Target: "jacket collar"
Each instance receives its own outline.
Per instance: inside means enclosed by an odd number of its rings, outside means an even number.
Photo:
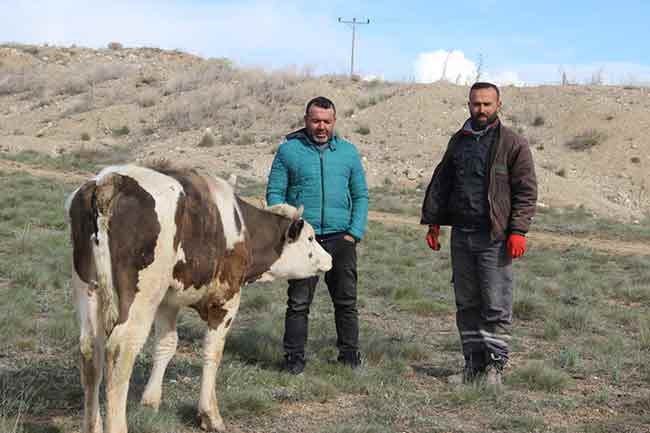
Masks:
[[[481,137],[489,133],[493,129],[500,125],[500,121],[498,117],[490,124],[484,129],[476,131],[472,127],[471,122],[471,118],[467,120],[462,127],[461,131],[463,135],[472,135],[475,137]]]
[[[285,136],[286,140],[297,139],[304,143],[303,144],[316,147],[319,145],[313,142],[307,133],[305,128],[301,128],[301,129],[294,131],[290,133]],[[336,144],[338,140],[338,136],[335,132],[329,142],[329,149],[336,150]]]

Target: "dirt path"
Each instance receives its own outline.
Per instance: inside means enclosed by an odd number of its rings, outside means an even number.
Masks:
[[[82,182],[95,175],[90,173],[79,170],[80,171],[64,172],[64,171],[45,169],[36,167],[23,163],[0,158],[0,171],[17,172],[25,172],[38,177],[43,177],[70,182]]]
[[[631,242],[590,237],[577,237],[564,234],[560,235],[548,232],[532,231],[528,236],[532,242],[562,248],[568,248],[577,245],[616,255],[650,255],[650,245],[642,242]],[[0,170],[14,172],[23,171],[35,176],[44,177],[71,182],[83,182],[94,175],[82,171],[68,172],[39,168],[23,163],[0,159]],[[420,225],[417,217],[373,211],[369,211],[369,220],[392,226],[403,225]],[[255,198],[252,203],[259,206],[259,199]]]
[[[576,245],[591,248],[596,250],[618,255],[650,255],[650,245],[642,242],[634,242],[606,239],[602,239],[591,237],[579,237],[548,232],[533,231],[527,235],[531,241],[535,243],[563,248],[569,248]],[[419,221],[417,217],[371,211],[369,213],[369,220],[392,226],[405,224],[410,225],[419,225]]]

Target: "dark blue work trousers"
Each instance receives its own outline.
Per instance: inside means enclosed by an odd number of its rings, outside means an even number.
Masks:
[[[487,230],[468,231],[454,226],[451,237],[451,249],[453,280],[457,310],[456,320],[461,339],[463,354],[468,368],[478,371],[483,370],[489,363],[497,363],[503,366],[508,361],[509,351],[510,329],[512,322],[513,291],[512,260],[506,249],[506,242],[502,240],[492,240]]]

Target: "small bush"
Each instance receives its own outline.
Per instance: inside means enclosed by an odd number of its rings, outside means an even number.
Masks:
[[[556,175],[566,178],[567,176],[567,172],[565,168],[561,168],[556,171]]]
[[[239,168],[243,170],[248,170],[252,169],[252,166],[249,164],[245,162],[236,162],[235,165]]]
[[[253,134],[249,133],[244,133],[236,139],[235,144],[243,146],[244,145],[250,145],[255,143],[255,138]]]
[[[120,50],[124,48],[122,43],[117,42],[113,41],[108,43],[107,48],[111,50]]]
[[[101,64],[92,68],[88,73],[89,80],[93,83],[100,83],[121,78],[126,75],[127,75],[131,68],[125,65],[121,64]]]
[[[579,151],[583,151],[594,147],[600,144],[604,141],[606,137],[604,133],[594,130],[589,130],[585,132],[576,136],[564,144],[572,150]]]
[[[211,130],[207,129],[198,144],[198,147],[213,147],[216,143],[215,137],[214,136],[211,131]]]
[[[559,325],[555,320],[545,322],[544,326],[543,335],[543,339],[549,341],[555,341],[559,339],[561,333],[561,329]]]
[[[23,52],[33,55],[38,55],[40,51],[39,47],[35,45],[27,45],[23,47]]]
[[[352,108],[350,109],[348,109],[343,112],[343,117],[347,118],[351,117],[354,113],[354,109]]]
[[[66,95],[77,95],[86,92],[89,88],[88,78],[83,75],[74,75],[67,77],[59,90],[59,94]]]
[[[86,94],[75,97],[70,104],[64,111],[61,115],[64,117],[87,112],[92,110],[94,106],[94,100],[90,94]]]
[[[535,127],[541,126],[545,124],[545,119],[543,116],[539,115],[538,115],[534,117],[532,124],[532,126],[537,126]]]
[[[125,125],[119,128],[112,129],[112,135],[116,137],[120,137],[128,135],[130,132],[130,128],[129,130],[128,126]]]
[[[140,107],[147,108],[153,106],[157,104],[159,98],[158,93],[156,90],[151,89],[142,93],[138,95],[137,103]]]
[[[572,369],[576,367],[578,363],[579,356],[575,349],[576,348],[566,347],[561,349],[558,355],[557,363],[560,368],[565,369]]]
[[[370,130],[368,126],[362,125],[355,130],[355,132],[361,135],[366,135],[370,134]]]
[[[645,352],[650,352],[650,319],[639,319],[639,336],[638,340],[640,349]]]
[[[641,162],[640,158],[635,156],[630,158],[630,162],[635,163],[633,164],[637,164]]]
[[[89,133],[85,132],[83,132],[80,137],[82,141],[89,141],[91,138]]]

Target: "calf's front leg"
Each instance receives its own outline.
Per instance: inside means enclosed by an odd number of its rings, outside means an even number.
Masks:
[[[221,319],[217,322],[209,319],[216,313],[209,307],[208,329],[204,338],[202,379],[198,411],[201,419],[201,429],[212,432],[225,432],[225,427],[219,411],[215,388],[217,371],[222,359],[226,335],[239,308],[240,300],[240,294],[238,291],[231,299],[217,307],[216,315]]]

